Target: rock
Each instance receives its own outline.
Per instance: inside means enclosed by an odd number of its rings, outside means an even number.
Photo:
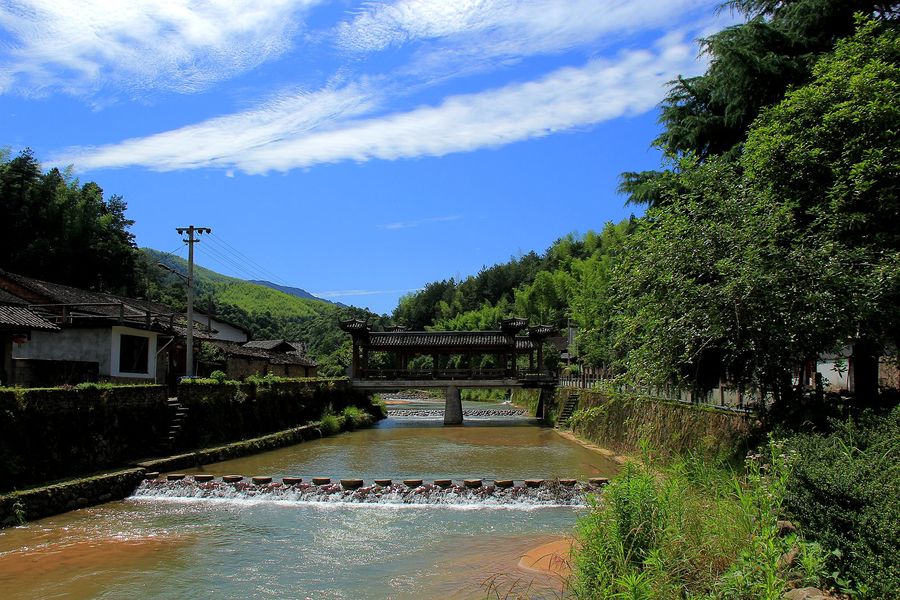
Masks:
[[[327,477],[313,477],[311,482],[315,485],[319,486],[323,485],[327,485],[331,483],[331,479]]]
[[[272,477],[268,476],[253,476],[251,480],[253,484],[261,485],[268,484],[272,482]]]
[[[781,570],[789,569],[795,562],[799,554],[799,548],[795,545],[791,550],[785,553],[779,557],[777,565],[778,569]]]
[[[590,478],[589,481],[590,485],[597,487],[601,487],[609,484],[609,479],[604,477],[596,477],[594,478]]]
[[[791,534],[796,533],[797,529],[795,525],[791,521],[785,520],[777,520],[778,536],[781,537],[785,537]]]
[[[285,485],[294,485],[302,483],[303,479],[299,477],[284,477],[282,480]]]
[[[340,482],[342,488],[346,490],[354,490],[358,489],[362,487],[364,482],[360,479],[341,479]]]
[[[97,500],[102,503],[109,502],[112,498],[112,494],[110,493],[105,493],[98,496]]]
[[[808,587],[806,588],[800,588],[789,591],[782,596],[783,600],[827,600],[828,598],[823,591],[816,588]]]

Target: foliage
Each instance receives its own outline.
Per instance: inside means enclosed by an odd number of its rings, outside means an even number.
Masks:
[[[324,414],[320,420],[322,432],[324,436],[333,435],[341,431],[342,425],[341,421],[338,416],[331,414]]]
[[[210,373],[209,378],[220,383],[226,382],[227,378],[227,374],[220,370],[215,370]]]
[[[740,385],[766,390],[779,399],[792,398],[789,367],[855,340],[856,384],[862,398],[865,383],[873,396],[877,370],[862,366],[885,345],[896,344],[900,323],[900,236],[895,225],[898,212],[896,132],[900,129],[900,52],[895,29],[873,22],[861,22],[858,34],[842,41],[816,65],[811,83],[790,92],[782,102],[765,111],[751,129],[739,160],[712,157],[702,162],[690,157],[675,162],[648,213],[627,242],[606,286],[605,302],[589,300],[586,305],[601,326],[591,332],[592,359],[604,361],[639,381],[661,383],[672,380],[708,390],[723,376]]]
[[[352,430],[356,429],[367,422],[369,415],[361,409],[355,406],[349,406],[344,408],[341,415],[344,419],[347,429]]]
[[[788,445],[799,457],[788,484],[785,505],[787,511],[808,537],[837,552],[827,557],[829,572],[838,572],[837,579],[857,591],[860,598],[895,598],[900,592],[900,540],[897,535],[900,513],[897,499],[900,495],[900,407],[889,414],[880,417],[868,411],[859,418],[834,423],[834,430],[827,435],[801,434],[788,439]]]
[[[602,501],[595,502],[589,515],[579,522],[574,591],[579,598],[677,598],[780,599],[790,582],[819,582],[822,574],[821,548],[794,535],[779,538],[777,522],[790,469],[789,456],[774,442],[765,461],[749,460],[746,474],[739,476],[724,467],[689,456],[657,471],[659,466],[649,462],[628,464],[603,492]],[[780,559],[796,545],[805,559],[789,564]]]
[[[120,195],[105,198],[102,188],[94,182],[81,183],[68,168],[64,171],[54,168],[45,173],[31,151],[27,149],[11,160],[7,152],[0,152],[0,212],[3,216],[3,231],[0,237],[0,267],[15,273],[83,288],[132,294],[138,287],[138,255],[130,229],[133,222],[125,217],[126,204]]]
[[[732,0],[725,5],[747,17],[749,21],[725,29],[702,40],[703,52],[709,57],[710,65],[706,73],[696,77],[678,78],[670,84],[670,91],[663,103],[660,121],[665,129],[656,142],[671,155],[694,154],[703,158],[726,154],[736,156],[751,124],[763,108],[779,102],[790,87],[802,85],[809,81],[816,60],[831,51],[837,41],[853,34],[855,28],[854,15],[860,13],[889,21],[897,18],[897,5],[876,0]]]

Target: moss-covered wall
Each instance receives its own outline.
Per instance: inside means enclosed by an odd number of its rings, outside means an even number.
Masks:
[[[743,453],[755,430],[755,422],[752,416],[706,407],[631,396],[565,388],[559,388],[556,394],[556,405],[561,406],[572,392],[579,394],[578,408],[570,421],[573,433],[582,438],[615,451],[628,453],[640,450],[642,440],[648,442],[655,451],[667,454],[698,452],[708,456],[731,457]]]
[[[46,389],[0,389],[0,491],[125,465],[129,461],[149,456],[157,449],[169,426],[170,414],[167,409],[165,387],[156,385],[100,386],[77,389],[52,388]]]
[[[320,419],[326,410],[339,413],[348,406],[357,406],[374,415],[380,415],[379,410],[373,408],[371,398],[365,393],[353,390],[346,380],[332,381],[303,380],[271,382],[184,382],[179,384],[178,401],[189,410],[182,430],[176,440],[177,449],[196,448],[255,436],[294,427]]]

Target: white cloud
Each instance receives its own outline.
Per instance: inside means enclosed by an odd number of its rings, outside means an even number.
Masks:
[[[696,60],[696,47],[679,35],[668,34],[649,50],[626,52],[614,60],[591,60],[585,66],[560,68],[541,79],[472,94],[450,96],[438,105],[364,119],[378,104],[378,97],[361,84],[286,99],[255,110],[219,118],[164,133],[97,148],[71,148],[57,162],[73,162],[80,170],[141,165],[154,169],[167,170],[207,167],[236,168],[248,173],[280,171],[348,160],[360,161],[436,156],[498,146],[589,126],[619,117],[637,115],[653,108],[663,96],[665,83],[679,73],[691,75],[702,71],[703,65]]]
[[[395,230],[419,227],[421,225],[434,223],[455,221],[463,218],[459,215],[453,215],[449,216],[443,216],[426,218],[415,220],[396,222],[376,226],[380,229],[391,230]]]
[[[687,12],[701,7],[707,10],[718,4],[719,0],[536,0],[525,2],[516,0],[396,0],[390,3],[385,2],[371,3],[353,19],[338,26],[337,39],[339,46],[349,50],[363,52],[376,51],[418,40],[456,41],[472,53],[484,55],[526,55],[559,51],[594,42],[605,36],[618,36],[636,31],[670,26],[682,20]]]
[[[22,93],[39,95],[61,90],[73,94],[90,94],[108,86],[133,90],[158,89],[193,92],[280,55],[290,47],[291,37],[298,26],[299,13],[322,0],[210,0],[203,2],[187,0],[12,0],[0,5],[0,28],[7,30],[13,40],[0,47],[0,93],[14,89]]]
[[[410,289],[388,290],[361,290],[357,289],[328,291],[320,292],[310,292],[315,296],[322,298],[334,298],[360,296],[378,295],[404,293],[417,291],[422,288],[412,288]]]

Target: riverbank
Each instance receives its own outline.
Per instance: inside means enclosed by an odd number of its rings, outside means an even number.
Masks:
[[[122,469],[90,476],[65,480],[42,486],[12,492],[0,495],[0,528],[16,525],[68,511],[122,499],[131,495],[148,472],[193,468],[216,462],[247,456],[322,438],[342,432],[371,426],[377,419],[370,414],[359,411],[352,417],[344,414],[333,416],[327,421],[321,421],[254,438],[180,454],[137,462]]]

